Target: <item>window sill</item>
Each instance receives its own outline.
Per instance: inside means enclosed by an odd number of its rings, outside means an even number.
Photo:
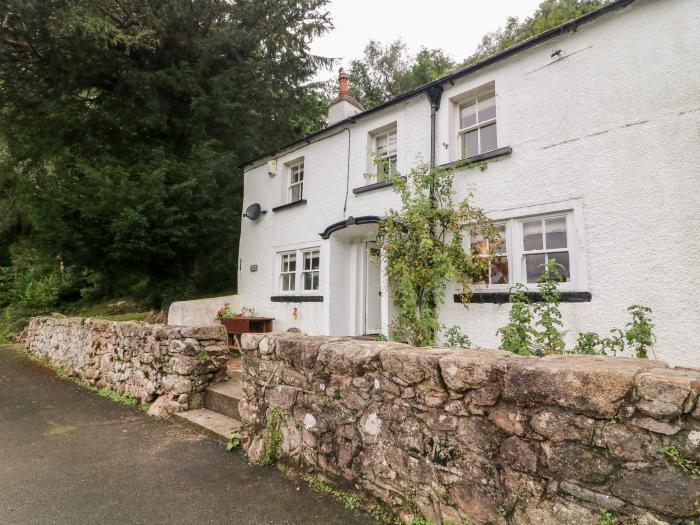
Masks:
[[[393,186],[392,181],[382,181],[355,188],[352,190],[355,195],[360,194],[372,191],[389,187]],[[402,176],[401,178],[405,180]]]
[[[445,169],[463,167],[460,165],[485,161],[509,155],[512,153],[512,147],[509,146],[500,148],[477,155],[465,159],[461,159],[440,165],[439,167]]]
[[[269,299],[273,302],[292,303],[315,302],[323,302],[324,299],[323,296],[307,295],[280,295],[276,296],[273,296]]]
[[[272,212],[276,212],[286,210],[284,209],[292,208],[297,206],[304,205],[308,202],[304,199],[299,200],[295,201],[285,204],[272,208]]]
[[[470,304],[507,304],[509,301],[509,292],[476,292],[472,294]],[[590,302],[592,298],[591,292],[582,291],[560,291],[560,303],[575,303]],[[541,295],[537,292],[529,291],[527,293],[529,300],[533,303],[538,303],[543,302]],[[455,294],[453,298],[455,303],[461,303],[461,294]]]

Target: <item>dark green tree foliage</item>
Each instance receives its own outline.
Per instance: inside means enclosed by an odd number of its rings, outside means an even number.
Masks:
[[[320,126],[325,112],[314,91],[304,86],[326,61],[309,53],[310,40],[331,27],[323,0],[211,0],[194,2],[190,0],[4,0],[0,12],[0,131],[7,147],[0,162],[0,244],[0,264],[8,264],[8,246],[23,236],[38,249],[43,258],[90,277],[80,286],[102,285],[104,293],[130,293],[151,299],[155,305],[191,290],[232,289],[235,285],[242,188],[240,163]]]
[[[377,41],[371,40],[364,50],[364,57],[351,61],[349,71],[351,79],[350,93],[367,108],[375,106],[401,94],[437,79],[455,70],[487,57],[518,43],[605,5],[608,0],[544,0],[533,15],[522,21],[515,17],[508,17],[505,26],[484,35],[475,52],[459,64],[442,50],[421,48],[417,55],[411,56],[404,42],[400,39],[384,45]]]
[[[400,39],[385,45],[373,40],[364,48],[364,57],[351,61],[349,73],[351,79],[350,93],[367,108],[375,106],[405,92],[443,76],[455,67],[455,62],[441,50],[422,48],[415,57],[410,56],[405,43]]]
[[[484,35],[475,52],[464,61],[463,66],[467,65],[487,57],[543,32],[553,28],[601,7],[608,3],[608,0],[543,0],[534,14],[522,21],[515,17],[508,17],[505,26]]]

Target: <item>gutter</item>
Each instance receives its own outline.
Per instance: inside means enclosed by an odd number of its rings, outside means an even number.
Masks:
[[[303,143],[309,144],[316,138],[330,131],[354,124],[360,119],[411,98],[438,88],[442,91],[442,86],[447,83],[453,84],[456,80],[507,58],[529,48],[568,32],[574,31],[581,25],[594,20],[610,12],[622,9],[638,0],[615,0],[604,6],[556,27],[546,31],[488,57],[467,66],[455,72],[413,89],[379,105],[337,122],[294,142],[240,164],[241,167],[246,167],[268,157],[274,156],[285,150],[299,145]],[[431,147],[431,157],[433,152]]]

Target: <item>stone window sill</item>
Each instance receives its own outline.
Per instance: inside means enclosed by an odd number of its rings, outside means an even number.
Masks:
[[[272,208],[272,212],[277,212],[302,205],[306,205],[307,201],[306,199],[303,199],[295,201],[285,204]]]
[[[507,304],[509,301],[509,292],[477,292],[473,293],[470,302],[472,304]],[[590,302],[592,298],[591,292],[581,291],[560,291],[560,303],[573,303]],[[538,292],[529,291],[527,294],[530,301],[534,303],[544,302],[541,296]],[[461,303],[461,298],[460,294],[455,294],[453,298],[455,303]]]

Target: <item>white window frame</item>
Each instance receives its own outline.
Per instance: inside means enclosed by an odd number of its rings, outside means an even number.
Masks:
[[[320,292],[320,286],[321,252],[320,248],[308,248],[300,250],[302,264],[300,271],[300,277],[301,284],[300,291],[309,292]],[[312,283],[313,281],[313,274],[316,274],[317,278],[317,288],[305,289],[305,274],[312,274]],[[313,254],[316,253],[318,258],[318,267],[314,270],[312,262],[312,268],[307,270],[305,266],[307,254],[311,254],[311,259],[313,262]]]
[[[298,255],[296,251],[287,251],[285,252],[281,252],[277,254],[277,274],[278,276],[277,281],[278,283],[277,288],[280,293],[294,294],[297,290],[297,286],[298,260]],[[289,271],[284,271],[285,258],[294,256],[295,268],[293,272]],[[284,277],[288,275],[294,276],[289,282],[294,287],[289,290],[284,290]]]
[[[372,160],[374,166],[372,171],[375,182],[382,182],[386,181],[388,177],[397,172],[396,168],[387,175],[383,170],[385,161],[390,161],[393,157],[396,165],[398,161],[398,129],[396,124],[393,124],[383,130],[377,131],[372,133],[372,141],[374,157]],[[379,153],[379,147],[378,143],[381,138],[386,137],[387,141],[387,148],[389,145],[389,136],[395,135],[394,151],[381,155]]]
[[[287,203],[291,203],[303,200],[303,189],[305,170],[304,157],[288,164],[287,169],[288,174],[287,179]],[[293,199],[294,188],[299,188],[299,199]],[[300,172],[301,177],[295,182],[295,173],[297,176]]]
[[[517,283],[525,285],[529,290],[537,291],[537,283],[528,283],[525,264],[525,254],[540,253],[569,252],[569,259],[570,281],[559,283],[559,289],[565,291],[580,290],[584,292],[588,283],[582,271],[585,265],[582,261],[582,245],[583,241],[581,233],[577,226],[579,220],[576,216],[580,214],[580,210],[573,209],[555,210],[548,211],[546,206],[542,213],[518,215],[507,218],[503,217],[503,213],[499,213],[500,216],[491,218],[496,225],[505,224],[506,254],[508,261],[509,282],[505,284],[497,284],[475,283],[474,287],[477,292],[499,292],[508,290]],[[555,217],[566,217],[566,228],[567,248],[561,249],[528,251],[524,251],[523,222],[539,219],[553,218]],[[471,251],[471,239],[468,239],[468,247]]]
[[[457,140],[459,155],[460,159],[468,158],[464,149],[463,136],[470,131],[478,130],[489,125],[496,124],[496,148],[490,150],[482,151],[481,140],[481,132],[477,133],[477,155],[498,149],[498,130],[497,117],[498,106],[496,96],[495,83],[492,82],[474,89],[462,95],[455,100],[456,104]],[[479,109],[479,100],[494,97],[494,108],[496,112],[496,116],[480,122],[478,121]],[[477,121],[475,124],[465,127],[461,127],[461,113],[463,108],[472,104],[472,101],[475,105],[475,114]]]
[[[322,291],[322,257],[323,251],[320,246],[316,245],[307,246],[284,249],[279,249],[275,254],[275,287],[277,295],[321,295]],[[282,272],[284,257],[294,254],[296,263],[292,281],[294,284],[294,290],[283,290],[283,275],[288,274],[292,274],[292,272]],[[304,270],[304,254],[317,252],[319,263],[317,270]],[[308,290],[304,289],[304,273],[318,273],[318,288]]]

